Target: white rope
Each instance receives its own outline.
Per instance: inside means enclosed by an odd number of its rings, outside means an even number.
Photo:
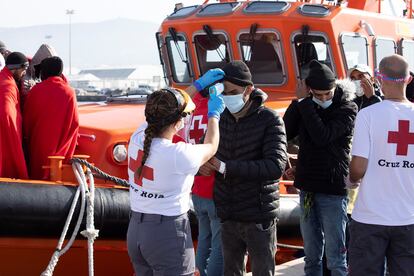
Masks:
[[[86,183],[86,178],[84,174],[81,166],[77,163],[72,163],[72,167],[79,184],[79,186],[75,194],[64,228],[61,235],[57,246],[45,271],[40,276],[52,276],[55,268],[60,257],[67,252],[73,243],[79,230],[83,217],[85,209],[85,205],[86,199],[85,200],[87,186]],[[79,194],[81,194],[81,204],[80,211],[77,222],[70,239],[64,248],[62,250],[62,246],[70,224],[75,209],[79,198]]]
[[[87,211],[86,226],[86,230],[82,231],[81,233],[84,237],[88,238],[88,262],[89,276],[94,276],[94,261],[93,254],[94,250],[93,245],[95,240],[99,233],[99,230],[95,229],[94,224],[94,202],[95,190],[93,174],[89,168],[87,168],[87,173],[89,181],[89,190],[87,194]]]

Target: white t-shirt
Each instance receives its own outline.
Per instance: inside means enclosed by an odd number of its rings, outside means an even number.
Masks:
[[[170,140],[161,138],[154,138],[151,145],[150,152],[143,170],[141,180],[137,179],[136,169],[140,166],[143,154],[144,132],[147,124],[143,124],[131,137],[128,150],[128,171],[130,187],[130,201],[132,210],[138,212],[170,216],[174,216],[182,214],[188,211],[190,207],[190,194],[194,179],[194,176],[198,171],[202,161],[202,156],[198,154],[194,145],[181,142],[173,144]]]
[[[353,220],[363,223],[390,226],[398,226],[414,224],[414,103],[402,103],[386,100],[380,103],[367,107],[359,112],[356,119],[352,150],[352,155],[368,159],[368,167],[360,185],[359,192],[352,215]]]

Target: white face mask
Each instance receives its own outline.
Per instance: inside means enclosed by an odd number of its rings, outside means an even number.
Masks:
[[[356,96],[360,97],[364,95],[364,92],[361,85],[361,80],[353,80],[352,82],[354,83],[356,91],[355,89],[355,92]]]
[[[246,92],[247,86],[243,92],[243,93],[235,95],[231,95],[227,96],[223,95],[223,100],[227,109],[233,114],[238,112],[244,107],[245,103],[243,98],[244,94],[245,90]]]
[[[312,100],[322,108],[325,109],[329,107],[332,103],[332,99],[326,101],[322,101],[314,97],[312,97]]]

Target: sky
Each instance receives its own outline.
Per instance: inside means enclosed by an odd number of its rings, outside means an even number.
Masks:
[[[2,6],[0,18],[0,28],[5,27],[18,27],[49,24],[63,24],[68,23],[70,17],[66,14],[66,10],[74,10],[72,17],[72,23],[97,22],[117,18],[126,18],[157,23],[161,23],[166,16],[172,13],[176,3],[182,3],[186,6],[198,4],[202,4],[205,0],[151,0],[147,1],[141,0],[36,0],[26,0],[10,1],[5,0],[8,4]]]

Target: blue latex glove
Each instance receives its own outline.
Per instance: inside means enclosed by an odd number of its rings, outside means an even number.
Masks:
[[[210,97],[208,103],[208,118],[214,117],[218,119],[220,119],[220,114],[224,111],[225,107],[225,105],[221,94],[219,95],[214,94],[210,94]]]
[[[198,92],[202,90],[213,83],[217,81],[222,79],[224,76],[224,71],[218,68],[214,68],[216,69],[211,69],[209,70],[203,75],[193,83]]]

